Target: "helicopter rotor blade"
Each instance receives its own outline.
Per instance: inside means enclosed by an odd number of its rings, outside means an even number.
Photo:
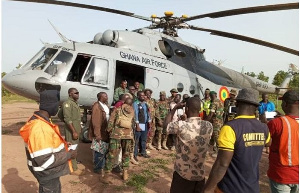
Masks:
[[[48,4],[65,6],[81,8],[89,9],[94,10],[107,12],[122,15],[132,17],[148,21],[152,21],[152,19],[151,18],[138,15],[136,15],[133,13],[115,9],[113,9],[102,7],[90,5],[75,3],[62,1],[46,0],[12,0],[10,1],[28,2],[35,3]]]
[[[276,11],[294,9],[299,9],[299,2],[295,3],[280,4],[272,5],[260,6],[243,8],[228,10],[210,13],[193,16],[188,18],[182,19],[182,21],[189,21],[197,19],[206,18],[206,17],[215,18],[225,17],[229,16],[245,14],[254,13],[264,12],[271,11]]]
[[[190,29],[202,31],[211,32],[211,35],[213,35],[225,37],[243,41],[248,42],[255,44],[261,45],[267,47],[268,47],[279,50],[295,55],[299,56],[299,51],[279,45],[268,42],[250,37],[245,36],[237,34],[221,31],[211,29],[203,28],[195,26],[189,25]]]

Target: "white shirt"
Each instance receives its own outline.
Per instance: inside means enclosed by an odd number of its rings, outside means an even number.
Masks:
[[[105,111],[107,120],[109,120],[109,107],[105,104],[99,101],[100,104],[104,110]]]

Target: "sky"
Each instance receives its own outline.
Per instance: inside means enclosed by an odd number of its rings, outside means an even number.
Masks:
[[[125,16],[98,11],[60,6],[8,1],[1,1],[2,5],[2,72],[11,72],[19,63],[24,64],[34,56],[43,46],[41,40],[48,43],[54,43],[61,42],[59,37],[48,22],[48,19],[68,38],[78,42],[82,41],[84,42],[91,41],[97,32],[103,32],[108,29],[117,30],[134,29],[149,26],[149,22]],[[179,36],[184,40],[206,50],[205,55],[207,61],[223,61],[222,65],[229,68],[241,72],[243,68],[245,72],[254,72],[257,74],[261,71],[270,78],[269,82],[272,82],[273,78],[277,71],[282,70],[287,71],[290,63],[296,64],[299,68],[299,57],[291,54],[258,45],[232,39],[211,35],[207,32],[188,30],[179,30]],[[299,50],[299,10],[288,10],[282,11],[259,13],[234,16],[214,19],[207,18],[186,22],[200,27],[230,32],[252,37],[277,44],[294,49]],[[252,6],[259,6],[273,4],[298,2],[294,0],[289,1],[285,0],[268,0],[252,1],[228,0],[224,1],[210,0],[185,1],[173,0],[153,0],[149,1],[133,0],[112,0],[108,1],[92,0],[87,0],[83,1],[71,1],[73,2],[82,3],[99,6],[131,12],[140,15],[149,17],[153,14],[162,17],[165,11],[173,11],[175,16],[180,16],[184,14],[191,16],[213,12]]]

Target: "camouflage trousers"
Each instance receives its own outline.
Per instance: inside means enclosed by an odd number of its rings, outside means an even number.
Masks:
[[[213,151],[217,153],[218,151],[218,144],[219,130],[213,130],[213,133],[210,140],[209,144],[213,146]]]
[[[117,159],[121,149],[122,149],[122,165],[124,169],[128,168],[129,166],[130,156],[130,152],[132,152],[132,139],[112,139],[111,137],[109,145],[109,150],[107,154],[105,169],[106,170],[111,171],[113,167],[115,162],[116,162],[115,159]]]
[[[164,128],[162,127],[157,126],[157,130],[156,128],[158,137],[158,142],[161,142],[161,140],[167,140],[167,136],[166,129],[162,129]]]
[[[148,134],[149,132],[148,136],[147,143],[152,144],[153,139],[155,135],[156,128],[155,125],[155,121],[152,121],[152,127],[149,129]]]

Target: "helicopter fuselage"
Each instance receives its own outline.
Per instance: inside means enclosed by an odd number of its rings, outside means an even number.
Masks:
[[[110,104],[113,99],[114,89],[120,85],[121,81],[125,79],[130,86],[136,81],[143,83],[145,87],[153,90],[152,98],[159,98],[159,91],[168,91],[173,88],[177,88],[180,94],[186,94],[193,95],[198,94],[202,97],[206,88],[210,88],[218,93],[218,97],[223,100],[228,97],[230,88],[242,89],[243,88],[252,88],[265,93],[277,93],[281,92],[276,86],[251,77],[227,68],[212,64],[206,61],[203,54],[204,50],[201,49],[184,41],[177,37],[171,37],[153,30],[145,29],[133,31],[116,31],[108,30],[102,34],[98,34],[98,39],[91,43],[82,43],[74,42],[54,44],[47,44],[27,63],[20,68],[6,75],[2,80],[3,85],[10,91],[34,100],[39,100],[39,92],[44,89],[60,89],[61,101],[65,101],[68,97],[68,89],[72,87],[77,88],[80,93],[79,104],[88,107],[92,105],[97,99],[97,93],[102,92],[107,92]]]

